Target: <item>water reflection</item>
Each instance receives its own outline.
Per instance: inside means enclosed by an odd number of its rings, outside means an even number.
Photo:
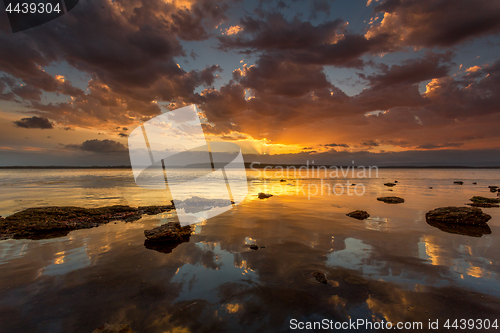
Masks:
[[[166,254],[144,248],[144,231],[177,219],[174,212],[129,223],[106,224],[97,228],[73,231],[64,237],[47,240],[10,240],[0,242],[0,320],[6,332],[25,331],[54,332],[80,331],[89,332],[105,323],[126,323],[139,332],[188,331],[192,332],[235,331],[287,331],[289,319],[318,320],[326,318],[338,321],[361,318],[370,320],[415,321],[456,318],[497,318],[500,313],[500,253],[497,248],[500,222],[500,212],[489,210],[491,233],[479,238],[447,233],[425,223],[425,212],[433,208],[465,202],[474,193],[464,185],[454,192],[454,198],[442,195],[436,185],[433,193],[423,193],[404,184],[394,187],[394,194],[406,198],[405,204],[389,207],[375,200],[377,196],[387,191],[381,186],[368,187],[365,197],[354,197],[322,195],[307,199],[307,195],[277,195],[267,200],[254,200],[261,189],[253,189],[248,199],[230,211],[197,224],[189,242],[178,244]],[[344,215],[355,209],[367,210],[372,218],[360,222]],[[323,272],[330,281],[323,285],[310,277],[313,271]],[[248,248],[252,244],[265,247],[255,251]]]

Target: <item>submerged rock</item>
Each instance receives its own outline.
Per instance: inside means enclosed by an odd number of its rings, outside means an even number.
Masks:
[[[392,187],[397,185],[394,183],[384,183],[385,186]]]
[[[405,201],[403,198],[392,196],[388,197],[381,197],[377,198],[378,201],[382,201],[389,204],[393,204],[404,203]]]
[[[325,274],[321,272],[317,271],[313,271],[315,272],[311,273],[314,278],[319,282],[325,284],[327,284],[328,281]]]
[[[65,236],[72,230],[91,228],[114,221],[121,220],[128,222],[136,221],[141,218],[144,213],[150,215],[172,210],[174,207],[170,205],[166,206],[151,206],[135,208],[127,206],[116,205],[97,208],[65,207],[43,207],[27,209],[9,216],[0,220],[0,239],[11,238],[20,238],[39,239]]]
[[[268,194],[260,192],[259,194],[258,192],[258,198],[261,199],[269,198],[273,196],[272,194]]]
[[[463,181],[454,181],[454,185],[455,184],[463,185]]]
[[[444,223],[452,225],[485,225],[487,221],[491,219],[491,216],[482,212],[482,210],[478,208],[460,207],[440,207],[442,208],[437,208],[426,213],[426,218],[427,222],[431,221],[432,222]]]
[[[363,220],[369,217],[370,216],[366,211],[360,210],[356,210],[345,215],[347,215],[347,216],[361,220]]]
[[[181,227],[180,222],[169,222],[160,226],[150,230],[144,230],[144,233],[148,241],[161,242],[169,242],[173,243],[182,242],[188,240],[192,232],[192,226],[187,226]]]
[[[134,332],[128,325],[122,324],[105,324],[100,327],[94,330],[92,333],[134,333]]]

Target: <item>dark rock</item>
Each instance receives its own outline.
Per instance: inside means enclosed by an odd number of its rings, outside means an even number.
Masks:
[[[148,241],[163,242],[174,242],[172,243],[182,242],[188,240],[192,232],[192,226],[187,226],[181,227],[180,222],[169,222],[153,229],[143,231]]]
[[[258,198],[260,199],[264,199],[269,198],[273,196],[272,194],[266,194],[261,192],[259,193],[258,194]]]
[[[249,248],[253,250],[257,250],[260,248],[256,245],[252,244],[252,246],[251,244]]]
[[[100,327],[94,330],[92,333],[134,333],[134,332],[128,325],[122,324],[105,324]]]
[[[17,238],[41,239],[65,236],[72,230],[91,228],[114,221],[120,220],[130,222],[135,221],[141,218],[143,214],[155,214],[173,209],[173,206],[152,206],[135,208],[127,206],[116,205],[97,208],[65,207],[46,207],[32,208],[21,211],[0,220],[0,238]]]
[[[396,181],[395,179],[394,183],[398,183],[397,179]]]
[[[426,213],[426,218],[427,222],[431,221],[433,222],[444,223],[452,225],[485,225],[487,221],[491,219],[491,216],[482,212],[482,210],[478,208],[460,207],[440,207]]]
[[[280,182],[286,182],[286,179],[281,179]]]
[[[347,215],[347,216],[361,220],[363,220],[369,217],[370,216],[366,211],[360,210],[356,210],[345,215]]]
[[[474,182],[471,184],[476,185],[477,185],[477,182]]]
[[[492,198],[488,198],[480,196],[475,196],[470,199],[473,202],[466,204],[475,207],[489,208],[496,207],[500,207],[499,202],[500,204],[500,199]]]
[[[494,198],[490,198],[479,196],[474,196],[470,199],[472,202],[479,203],[500,203],[500,199]]]
[[[454,185],[455,184],[463,185],[463,181],[454,181]]]
[[[315,272],[311,273],[314,278],[319,282],[325,284],[327,284],[328,281],[325,274],[321,272],[317,271],[313,271]]]
[[[429,189],[433,189],[433,187],[429,187]]]
[[[394,183],[384,183],[385,186],[392,187],[397,185]]]
[[[496,186],[488,186],[488,188],[493,189],[497,189],[500,187]]]
[[[393,204],[404,203],[405,201],[404,199],[399,197],[392,196],[390,197],[381,197],[377,198],[378,201],[382,201],[389,204]]]

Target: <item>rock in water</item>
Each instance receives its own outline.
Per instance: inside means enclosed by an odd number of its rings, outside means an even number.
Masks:
[[[134,332],[128,325],[122,324],[104,324],[104,325],[94,330],[93,333],[134,333]]]
[[[261,199],[269,198],[273,196],[272,194],[268,194],[260,192],[259,194],[258,192],[258,198]]]
[[[480,196],[475,196],[470,199],[473,202],[466,204],[475,207],[491,208],[494,207],[500,207],[499,202],[500,204],[500,199],[492,198],[488,198]]]
[[[397,185],[394,183],[384,183],[385,186],[392,187]]]
[[[382,201],[389,204],[394,204],[403,203],[406,201],[402,198],[393,196],[391,197],[381,197],[377,198],[378,201]]]
[[[366,211],[360,210],[356,210],[345,215],[347,215],[347,216],[361,220],[363,220],[369,217],[370,216]]]
[[[429,223],[429,221],[449,224],[470,225],[485,225],[487,221],[491,220],[491,216],[482,212],[482,210],[478,208],[460,207],[440,207],[442,208],[437,208],[426,213],[426,219]]]
[[[314,278],[319,282],[325,284],[327,284],[328,281],[325,274],[321,272],[318,271],[314,271],[316,272],[311,273]]]
[[[182,242],[188,240],[192,232],[191,226],[187,226],[181,227],[180,222],[170,222],[150,230],[145,230],[144,233],[148,241],[163,242]]]
[[[257,245],[253,244],[251,246],[250,244],[250,249],[254,250],[258,250],[259,248]]]
[[[463,181],[455,181],[454,184],[456,184],[463,185]]]

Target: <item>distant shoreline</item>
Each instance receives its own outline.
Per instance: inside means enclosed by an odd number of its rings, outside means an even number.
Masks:
[[[121,165],[123,166],[0,166],[0,170],[11,169],[131,169],[131,166]],[[500,166],[443,166],[438,165],[434,166],[375,166],[379,169],[500,169]],[[339,165],[310,165],[308,166],[304,164],[262,164],[252,166],[255,169],[274,168],[283,167],[283,168],[292,167],[298,168],[303,167],[315,168],[324,167],[328,168],[332,167],[343,168],[353,167],[353,165],[347,165],[343,166]],[[251,163],[245,163],[245,168],[250,169]],[[199,165],[192,165],[187,168],[199,168]],[[354,164],[354,168],[359,167]]]

